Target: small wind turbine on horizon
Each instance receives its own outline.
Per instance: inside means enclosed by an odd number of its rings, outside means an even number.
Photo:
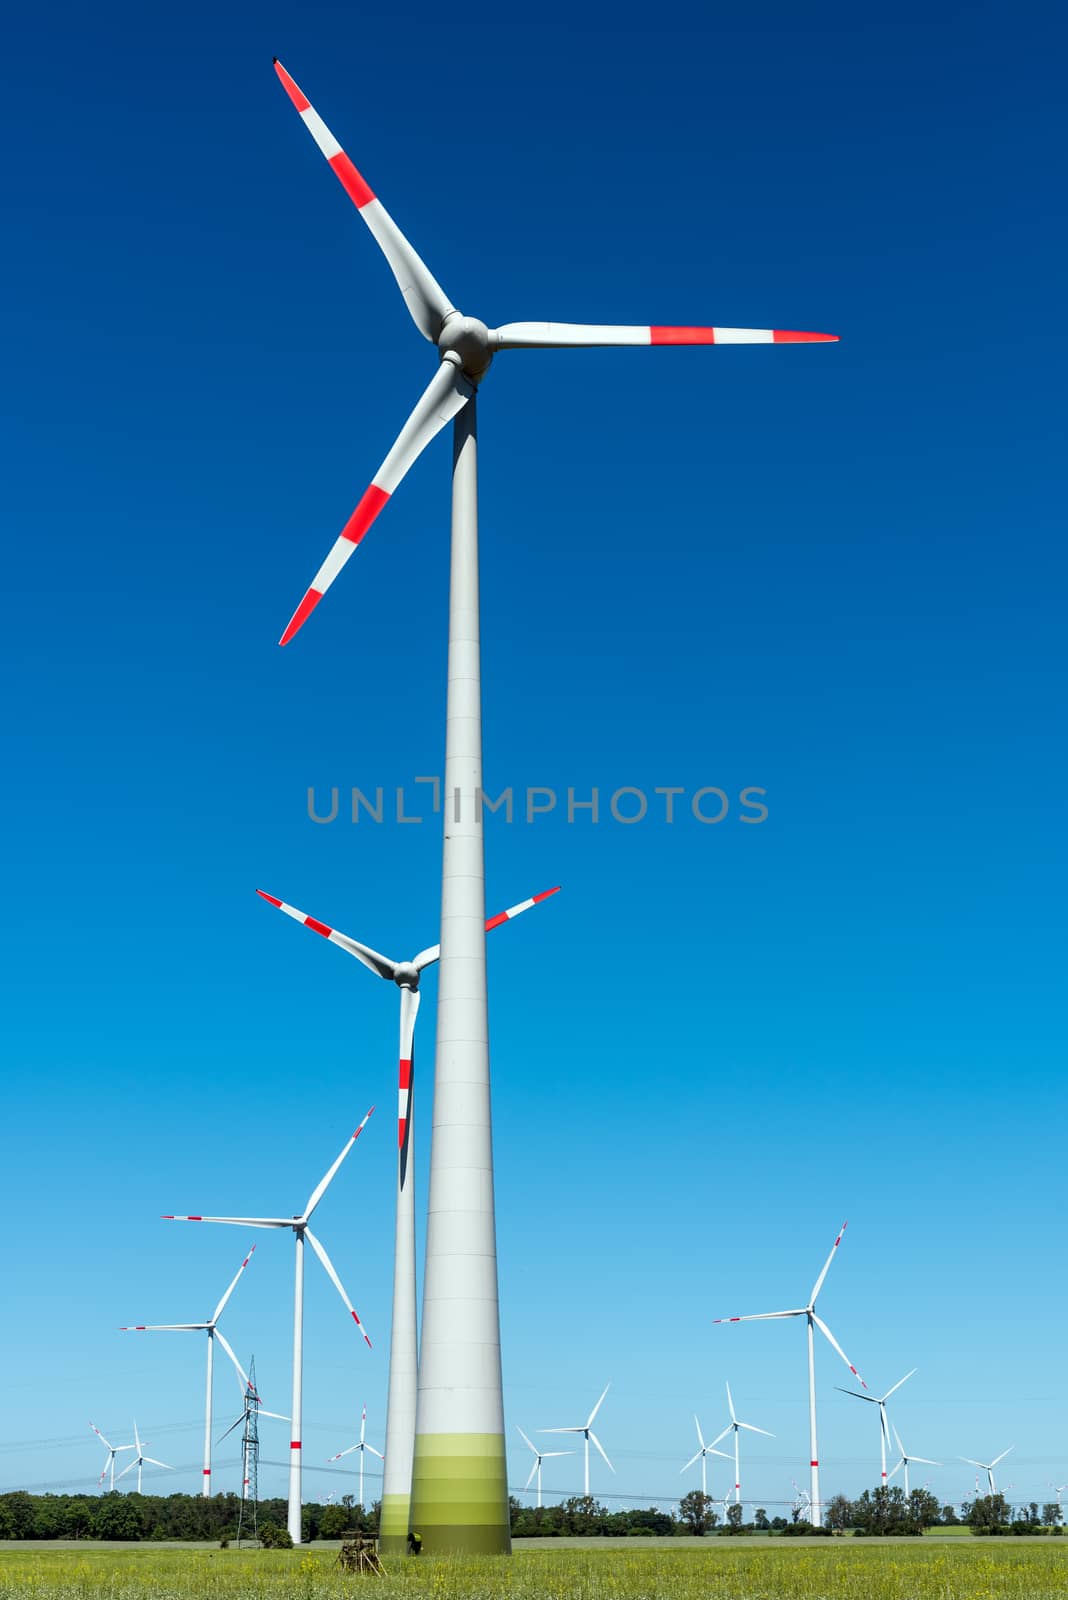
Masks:
[[[115,1490],[115,1459],[118,1454],[135,1448],[134,1444],[124,1444],[117,1447],[110,1444],[95,1424],[90,1421],[89,1426],[105,1446],[108,1452],[103,1469],[97,1481],[97,1487],[101,1486],[110,1469],[110,1492]]]
[[[734,1436],[734,1453],[735,1475],[734,1487],[736,1504],[741,1504],[740,1483],[739,1433],[742,1429],[769,1437],[776,1437],[769,1431],[738,1420],[734,1408],[729,1382],[726,1382],[726,1389],[731,1420],[727,1427],[711,1442],[716,1445],[732,1431]]]
[[[591,1441],[613,1473],[614,1468],[596,1435],[592,1432],[592,1424],[610,1388],[608,1384],[591,1412],[585,1424],[568,1427],[561,1427],[537,1430],[541,1432],[579,1434],[583,1436],[584,1444],[584,1496],[589,1499],[590,1491],[590,1471],[589,1448]]]
[[[242,1217],[166,1214],[162,1220],[170,1220],[292,1230],[295,1240],[295,1263],[292,1413],[287,1527],[295,1546],[302,1542],[301,1454],[304,1251],[305,1240],[310,1244],[369,1348],[371,1341],[324,1247],[308,1226],[311,1218],[341,1166],[358,1139],[374,1110],[372,1106],[311,1194],[302,1213],[288,1218]]]
[[[708,1455],[713,1455],[730,1460],[730,1455],[714,1448],[715,1440],[711,1445],[705,1443],[698,1418],[694,1413],[694,1418],[699,1444],[699,1450],[685,1464],[680,1470],[680,1475],[685,1472],[699,1460],[701,1464],[701,1492],[707,1499],[707,1466],[706,1459]]]
[[[358,1442],[328,1459],[328,1464],[335,1462],[354,1452],[359,1452],[359,1479],[358,1500],[361,1511],[365,1509],[364,1496],[364,1474],[365,1454],[368,1450],[379,1459],[384,1461],[383,1453],[367,1443],[365,1438],[367,1409],[364,1404],[361,1415],[360,1434]]]
[[[524,1486],[524,1490],[529,1489],[531,1482],[537,1476],[537,1507],[542,1508],[542,1463],[544,1459],[553,1458],[573,1454],[573,1451],[539,1451],[522,1429],[516,1423],[516,1428],[524,1442],[534,1455],[535,1459],[528,1477]]]
[[[713,1319],[715,1324],[734,1323],[755,1320],[773,1320],[805,1317],[807,1332],[811,1497],[813,1524],[822,1527],[822,1509],[819,1486],[819,1463],[817,1439],[814,1343],[814,1328],[818,1328],[865,1390],[868,1386],[850,1361],[827,1325],[816,1312],[815,1306],[833,1259],[848,1225],[847,1220],[842,1226],[804,1307],[775,1312]]]
[[[986,1472],[988,1479],[988,1492],[992,1495],[997,1493],[993,1468],[1010,1453],[1016,1446],[1011,1445],[988,1463],[970,1458],[957,1458],[968,1464],[972,1465]],[[977,1493],[978,1491],[978,1478],[977,1480]]]
[[[142,1491],[142,1467],[146,1463],[158,1466],[164,1469],[174,1471],[178,1469],[144,1454],[144,1444],[140,1439],[135,1418],[133,1424],[135,1439],[136,1458],[128,1464],[118,1476],[118,1482],[129,1472],[136,1467],[137,1471],[137,1490],[139,1495]]]
[[[202,1331],[207,1333],[206,1389],[202,1481],[202,1497],[208,1497],[212,1494],[211,1477],[213,1411],[213,1360],[215,1339],[219,1341],[236,1370],[242,1394],[249,1390],[249,1380],[233,1350],[217,1326],[221,1315],[249,1263],[257,1246],[253,1243],[210,1318],[206,1322],[166,1325],[137,1325],[121,1327],[119,1331]]]
[[[918,1369],[912,1369],[880,1398],[869,1394],[863,1394],[836,1386],[839,1391],[877,1406],[880,1426],[881,1468],[881,1481],[884,1486],[887,1482],[887,1447],[890,1441],[889,1434],[889,1426],[886,1411],[886,1403],[892,1394],[898,1390]]]
[[[907,1501],[910,1494],[909,1471],[910,1464],[914,1462],[939,1466],[943,1464],[928,1458],[907,1455],[896,1426],[891,1425],[894,1438],[900,1453],[900,1459],[889,1474],[891,1480],[899,1470],[904,1469],[904,1493]]]
[[[416,1271],[414,1156],[414,1044],[422,973],[440,959],[438,943],[419,952],[409,961],[395,961],[260,889],[258,896],[349,954],[378,977],[394,983],[400,991],[398,1090],[398,1152],[393,1291],[385,1438],[385,1460],[379,1524],[379,1544],[383,1553],[403,1553],[407,1546],[418,1387],[418,1341]],[[559,892],[554,888],[531,897],[486,920],[485,928],[488,933]]]

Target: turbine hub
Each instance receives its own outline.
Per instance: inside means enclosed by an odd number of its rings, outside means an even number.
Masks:
[[[446,319],[438,339],[438,347],[443,357],[451,356],[457,359],[466,377],[477,382],[487,371],[494,353],[495,339],[485,323],[476,318],[453,313]]]
[[[397,965],[394,975],[394,980],[400,987],[407,987],[413,990],[418,988],[420,974],[412,962],[405,962]]]

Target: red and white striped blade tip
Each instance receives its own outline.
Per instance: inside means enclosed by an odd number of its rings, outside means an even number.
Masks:
[[[797,343],[838,342],[840,336],[819,332],[775,329],[771,330],[740,329],[697,326],[674,326],[654,325],[649,328],[649,342],[653,345],[686,345],[752,343],[792,344]]]

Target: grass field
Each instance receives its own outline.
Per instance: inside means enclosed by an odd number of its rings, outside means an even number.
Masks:
[[[206,1546],[55,1544],[0,1546],[0,1597],[26,1596],[33,1600],[261,1600],[314,1600],[354,1588],[411,1600],[572,1600],[834,1600],[1061,1600],[1068,1595],[1068,1541],[1006,1540],[908,1541],[796,1541],[676,1541],[634,1550],[634,1540],[551,1541],[551,1548],[520,1542],[514,1557],[437,1560],[428,1556],[389,1563],[385,1580],[345,1577],[334,1567],[335,1545],[316,1545],[289,1552],[225,1551]]]

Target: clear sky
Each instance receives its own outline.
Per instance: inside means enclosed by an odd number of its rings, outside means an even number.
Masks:
[[[382,1444],[393,1228],[395,993],[255,898],[259,885],[399,958],[436,938],[440,823],[346,822],[347,790],[405,785],[411,813],[442,763],[449,448],[429,448],[302,635],[280,652],[279,633],[433,369],[376,250],[270,70],[280,55],[458,304],[491,323],[526,318],[772,326],[839,332],[838,346],[509,354],[488,374],[481,400],[486,785],[648,793],[644,822],[494,819],[487,847],[490,910],[559,882],[565,893],[493,937],[490,976],[503,1338],[513,1483],[527,1475],[515,1429],[579,1422],[609,1379],[596,1488],[639,1498],[679,1493],[696,1411],[717,1432],[730,1377],[741,1415],[776,1433],[750,1450],[746,1499],[785,1501],[806,1463],[804,1338],[799,1324],[713,1328],[712,1317],[801,1303],[844,1216],[851,1222],[821,1309],[874,1390],[917,1365],[894,1416],[910,1450],[946,1461],[931,1486],[958,1502],[973,1479],[953,1458],[1016,1449],[1005,1478],[1027,1499],[1068,1478],[1063,1383],[1064,918],[1063,17],[1044,5],[538,7],[538,14],[192,1],[180,7],[23,8],[6,33],[5,468],[5,995],[7,1240],[3,1484],[89,1485],[100,1466],[87,1419],[125,1440],[133,1415],[184,1489],[199,1486],[201,1338],[120,1336],[118,1324],[206,1317],[250,1241],[242,1233],[165,1225],[165,1211],[295,1211],[372,1100],[381,1107],[322,1208],[320,1231],[376,1343],[368,1355],[314,1261],[308,1265],[305,1431],[309,1495],[353,1484],[309,1470],[354,1439],[361,1404]],[[287,1410],[292,1244],[266,1234],[222,1325],[275,1410]],[[826,1346],[818,1352],[825,1490],[860,1491],[877,1469],[876,1420],[832,1389],[849,1375]],[[722,787],[732,804],[722,823],[665,822],[656,786]],[[745,785],[766,789],[767,821],[745,826],[735,798]],[[343,792],[337,823],[309,821],[306,793]],[[579,1485],[578,1459],[546,1467],[547,1493]],[[419,1081],[429,1083],[434,1010],[423,1004]],[[236,1450],[225,1447],[217,1482],[237,1484]],[[220,1419],[237,1388],[217,1371]]]

